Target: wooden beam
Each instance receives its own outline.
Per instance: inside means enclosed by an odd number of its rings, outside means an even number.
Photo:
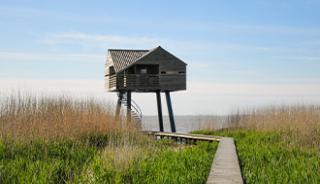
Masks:
[[[170,95],[170,91],[165,91],[167,103],[169,116],[171,129],[172,132],[176,132],[175,122],[173,112],[171,100]]]
[[[160,91],[156,91],[157,102],[158,112],[159,128],[162,133],[164,131],[163,122],[162,110],[161,97]]]

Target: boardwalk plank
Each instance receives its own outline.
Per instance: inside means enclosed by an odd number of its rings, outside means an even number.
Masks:
[[[233,138],[221,138],[215,156],[207,182],[207,184],[242,184],[243,182],[241,174],[241,172],[234,142]]]

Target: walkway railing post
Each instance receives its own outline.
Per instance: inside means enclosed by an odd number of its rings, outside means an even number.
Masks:
[[[172,105],[170,95],[170,91],[165,91],[167,103],[168,108],[169,116],[170,121],[171,129],[172,132],[176,132],[176,130],[174,118],[172,107]]]
[[[163,122],[162,110],[161,97],[160,91],[156,91],[157,103],[158,112],[159,128],[162,133],[164,131]]]

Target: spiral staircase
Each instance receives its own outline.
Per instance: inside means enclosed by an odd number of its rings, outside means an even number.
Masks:
[[[142,113],[141,109],[135,101],[131,99],[131,108],[129,109],[131,114],[131,119],[136,121],[137,123],[141,123],[142,121]],[[125,92],[120,99],[121,105],[126,108],[124,109],[130,108],[127,105],[127,95]],[[120,93],[118,93],[118,98],[120,95]]]

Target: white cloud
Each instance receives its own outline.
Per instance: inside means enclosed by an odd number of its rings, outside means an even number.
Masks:
[[[298,61],[309,62],[320,62],[320,56],[291,56],[285,55],[287,56],[278,56],[274,57],[282,60]]]
[[[274,25],[253,24],[223,24],[222,23],[221,28],[229,28],[230,30],[252,32],[268,33],[287,34],[304,34],[302,35],[311,34],[318,34],[320,30],[320,29],[316,27],[312,28],[307,28],[290,26]]]
[[[30,61],[37,62],[57,61],[78,62],[104,62],[106,55],[94,54],[73,53],[53,53],[33,52],[0,52],[0,63],[1,61],[10,62],[26,62]]]
[[[156,46],[160,45],[177,50],[189,52],[191,51],[195,52],[202,51],[200,52],[216,50],[214,51],[223,50],[248,50],[265,51],[269,51],[273,48],[259,45],[251,45],[239,43],[216,43],[208,42],[201,40],[186,40],[167,38],[152,36],[132,36],[122,35],[100,34],[95,34],[80,32],[62,32],[55,34],[49,35],[42,39],[41,42],[50,45],[76,44],[76,45],[85,47],[86,48],[96,48],[100,49],[115,48],[142,48],[149,49]]]
[[[16,78],[18,79],[0,79],[0,84],[2,93],[5,89],[8,93],[8,91],[17,90],[31,91],[39,92],[37,91],[52,93],[68,92],[79,93],[100,93],[105,91],[104,88],[104,81],[102,80],[55,80],[49,79],[45,80],[37,79],[22,79]]]
[[[148,45],[149,47],[152,46],[156,45],[157,41],[153,38],[145,36],[132,36],[114,35],[110,35],[92,34],[81,32],[64,32],[56,34],[50,35],[49,35],[41,41],[47,44],[54,44],[75,43],[93,46],[97,47],[98,46],[102,47],[107,50],[107,46],[121,46],[121,45],[125,47],[136,46],[144,46]]]
[[[216,42],[200,40],[189,40],[166,37],[150,36],[132,36],[124,35],[102,34],[94,34],[77,31],[75,32],[64,32],[48,35],[40,40],[40,42],[50,45],[58,45],[71,44],[86,49],[101,50],[105,50],[108,48],[140,48],[149,49],[161,45],[169,49],[187,53],[194,52],[209,53],[213,51],[218,52],[225,52],[240,51],[266,53],[271,56],[277,55],[281,55],[289,53],[304,53],[307,49],[299,47],[291,47],[275,45],[255,44],[250,44],[238,42]],[[223,29],[226,28],[243,30],[268,30],[277,32],[294,32],[305,31],[303,29],[272,26],[254,25],[223,25],[219,28]],[[303,56],[313,60],[313,58],[307,55]]]

